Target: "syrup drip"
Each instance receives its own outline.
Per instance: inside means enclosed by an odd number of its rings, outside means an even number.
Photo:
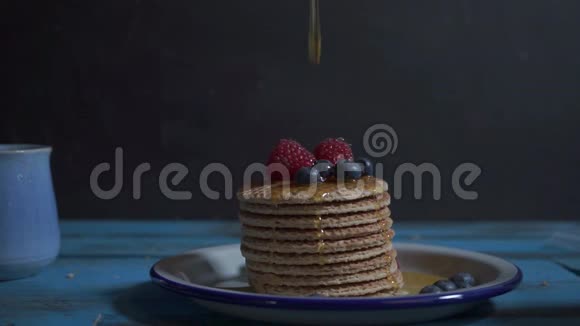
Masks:
[[[393,237],[393,232],[391,232],[391,231],[386,218],[384,218],[378,223],[380,223],[381,233],[385,238],[387,241],[391,241]]]
[[[318,244],[317,249],[319,264],[321,265],[325,263],[325,260],[323,254],[325,246],[324,238],[325,232],[322,226],[322,218],[321,216],[317,216],[314,220],[314,225],[317,233],[316,233],[318,240]]]
[[[385,253],[385,260],[386,260],[388,265],[390,265],[391,261],[392,263],[392,257],[388,254],[390,253]],[[387,266],[387,270],[388,269],[391,267]]]
[[[387,225],[387,221],[386,219],[382,219],[380,222],[381,229],[383,233],[383,234],[388,232],[389,228],[388,223]]]
[[[390,275],[387,277],[387,281],[393,285],[395,285],[397,282],[396,278],[392,275]],[[397,287],[398,289],[398,286]]]
[[[314,225],[316,229],[320,231],[322,228],[321,229],[322,221],[322,217],[320,216],[318,216],[314,218]]]
[[[382,218],[380,222],[381,233],[385,238],[388,242],[392,240],[393,233],[391,232],[386,218]],[[389,271],[390,273],[391,264],[393,260],[393,258],[391,257],[389,252],[385,252],[385,259],[387,263],[386,268],[388,273]],[[394,275],[389,275],[387,279],[387,281],[391,283],[392,284],[397,284],[396,279],[392,276]],[[398,291],[398,286],[397,289]]]
[[[320,239],[318,243],[318,254],[320,255],[324,249],[325,245],[325,243],[323,239]],[[319,258],[322,259],[322,257]]]

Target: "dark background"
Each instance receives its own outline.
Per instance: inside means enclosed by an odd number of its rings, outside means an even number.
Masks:
[[[39,1],[3,2],[1,12],[2,38],[0,143],[28,142],[54,145],[53,172],[61,217],[66,218],[201,218],[236,217],[236,201],[206,199],[201,194],[198,181],[200,169],[209,162],[223,162],[234,172],[234,185],[240,185],[243,168],[254,161],[264,161],[279,137],[292,137],[311,147],[326,136],[345,137],[360,154],[364,130],[375,123],[387,123],[398,131],[399,149],[383,160],[388,181],[399,163],[433,162],[441,170],[443,199],[436,202],[427,189],[422,200],[413,199],[410,177],[403,183],[404,197],[393,203],[394,214],[401,219],[574,219],[578,214],[580,119],[580,1],[531,0],[511,1],[447,1],[321,0],[323,55],[320,67],[307,63],[308,2],[304,0],[282,1],[257,0],[237,1],[102,1]],[[125,149],[124,189],[117,198],[107,201],[95,198],[88,184],[92,168],[102,161],[113,162],[115,147]],[[182,162],[191,170],[181,188],[193,191],[193,200],[178,202],[164,198],[157,185],[159,172],[168,162]],[[479,191],[479,200],[463,202],[452,193],[450,175],[458,163],[475,161],[484,171],[470,189]],[[131,174],[136,165],[150,161],[153,170],[145,175],[141,201],[132,199]],[[112,185],[112,174],[103,176],[101,186]],[[216,175],[211,184],[222,183]]]

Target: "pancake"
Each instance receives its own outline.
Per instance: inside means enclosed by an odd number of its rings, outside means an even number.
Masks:
[[[382,255],[377,256],[369,259],[344,263],[307,265],[283,265],[267,263],[263,263],[251,260],[247,260],[246,265],[247,269],[258,272],[285,275],[299,276],[306,275],[314,276],[321,275],[335,275],[350,274],[373,270],[380,268],[388,268],[395,261],[396,255],[396,250],[392,250]]]
[[[338,202],[349,201],[378,195],[384,193],[388,190],[388,184],[383,180],[367,176],[357,180],[345,181],[343,186],[338,186],[336,181],[332,181],[315,184],[311,189],[307,186],[277,182],[270,185],[259,186],[241,190],[237,195],[238,199],[242,202],[250,204],[264,204],[268,205],[277,204],[311,204],[314,202]]]
[[[396,264],[391,264],[386,268],[379,268],[372,270],[355,273],[318,276],[299,276],[281,275],[269,273],[264,273],[248,270],[248,277],[263,284],[279,286],[286,286],[299,287],[303,286],[307,287],[312,286],[326,286],[339,285],[351,283],[358,283],[378,280],[386,278],[397,271],[398,269]]]
[[[357,261],[364,260],[374,257],[383,256],[388,252],[392,250],[392,244],[389,242],[381,246],[368,248],[354,251],[334,253],[330,254],[321,254],[317,253],[311,254],[280,253],[256,250],[241,246],[242,255],[248,260],[258,262],[285,265],[316,265],[331,264]]]
[[[381,219],[373,223],[348,227],[335,227],[331,228],[322,226],[322,219],[315,219],[310,221],[312,229],[278,228],[257,227],[246,225],[242,225],[242,236],[247,237],[274,240],[291,240],[296,241],[321,240],[333,240],[362,237],[381,232],[385,232],[392,226],[392,220],[386,216]]]
[[[249,212],[264,215],[289,215],[293,216],[312,215],[318,216],[321,215],[330,215],[374,211],[387,207],[390,203],[390,196],[386,192],[381,194],[339,203],[333,202],[319,203],[315,203],[300,205],[281,204],[277,205],[255,204],[244,202],[239,203],[241,212]]]
[[[242,237],[242,245],[248,248],[256,250],[267,250],[268,252],[285,253],[331,253],[355,250],[379,246],[391,241],[391,239],[394,235],[394,231],[390,230],[384,233],[380,232],[366,236],[337,240],[298,241],[276,240],[271,240],[247,237]]]
[[[317,216],[308,215],[304,216],[294,215],[290,216],[278,215],[263,215],[240,211],[239,218],[243,226],[286,229],[313,229],[342,228],[351,226],[364,225],[375,223],[387,217],[388,226],[391,227],[393,221],[389,218],[391,213],[387,206],[378,210],[373,210],[364,212],[339,214],[332,215],[328,214]]]
[[[301,296],[307,296],[318,295],[334,297],[349,297],[366,296],[379,293],[383,294],[394,294],[404,285],[400,270],[396,272],[383,279],[369,281],[365,281],[358,283],[349,283],[337,285],[323,286],[295,286],[273,285],[262,283],[258,279],[250,277],[250,283],[259,293],[268,293],[278,295]]]

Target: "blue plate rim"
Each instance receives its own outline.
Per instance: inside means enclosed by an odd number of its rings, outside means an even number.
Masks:
[[[492,285],[436,294],[411,295],[387,297],[353,298],[296,297],[259,294],[211,288],[206,286],[192,284],[188,285],[181,284],[165,277],[156,271],[156,267],[165,259],[172,258],[168,257],[155,263],[151,268],[149,273],[152,281],[166,289],[192,298],[229,304],[265,308],[297,309],[312,310],[351,310],[406,309],[475,302],[491,298],[508,292],[514,289],[521,283],[523,276],[521,269],[516,265],[504,259],[497,257],[476,252],[478,254],[498,258],[516,268],[516,272],[514,276],[502,282]],[[466,250],[427,245],[418,245],[420,246],[450,249],[458,251],[470,252]]]

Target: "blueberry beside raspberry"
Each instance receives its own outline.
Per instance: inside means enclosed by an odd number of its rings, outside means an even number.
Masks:
[[[324,180],[321,176],[319,170],[314,167],[301,167],[296,173],[294,179],[295,183],[299,184],[306,185],[310,184],[311,182],[315,183],[319,182],[323,182]]]
[[[356,159],[355,162],[363,165],[363,175],[373,176],[374,174],[374,167],[370,159],[364,157],[360,157]]]
[[[330,161],[326,160],[318,160],[315,165],[314,168],[315,168],[319,171],[320,175],[323,179],[327,179],[335,174],[334,166]]]

